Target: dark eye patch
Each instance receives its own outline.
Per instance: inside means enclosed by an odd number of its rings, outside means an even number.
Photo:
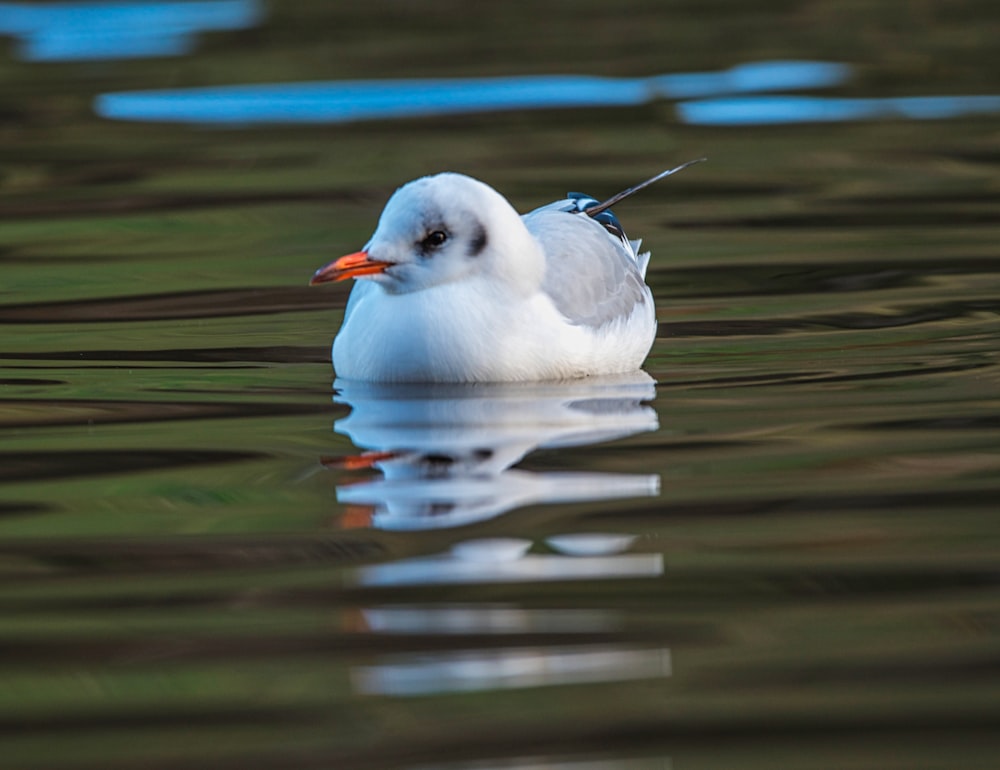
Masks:
[[[469,245],[469,249],[468,253],[470,257],[476,257],[483,251],[488,241],[488,237],[485,229],[482,224],[477,222],[472,238]]]

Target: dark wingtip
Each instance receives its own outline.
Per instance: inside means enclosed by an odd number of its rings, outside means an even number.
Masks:
[[[686,162],[675,167],[665,170],[650,178],[613,196],[605,201],[584,209],[582,213],[594,217],[612,206],[627,197],[664,178],[695,164],[707,161],[708,157],[701,157]]]

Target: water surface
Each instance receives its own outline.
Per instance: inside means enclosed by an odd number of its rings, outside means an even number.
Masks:
[[[794,58],[848,63],[857,77],[818,96],[868,99],[998,93],[990,68],[992,4],[930,5],[901,17],[888,6],[827,4],[701,7],[639,3],[540,9],[530,23],[510,5],[474,10],[425,2],[391,11],[273,3],[257,29],[206,34],[192,56],[95,64],[29,64],[10,55],[0,61],[0,260],[5,278],[0,296],[0,730],[6,764],[28,768],[625,768],[993,768],[997,754],[1000,447],[1000,273],[996,119],[988,115],[738,127],[685,125],[671,100],[608,108],[490,112],[349,125],[229,129],[105,121],[91,109],[98,94],[245,83],[580,74],[617,78],[727,70],[742,63]],[[328,355],[347,291],[306,287],[314,267],[364,244],[389,193],[406,179],[450,167],[486,179],[523,211],[577,189],[605,197],[679,161],[707,154],[710,159],[617,207],[622,224],[649,247],[661,329],[643,376],[633,382],[389,391],[335,382]]]

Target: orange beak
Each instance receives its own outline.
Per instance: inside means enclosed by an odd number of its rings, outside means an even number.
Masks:
[[[400,452],[386,451],[368,451],[358,455],[350,455],[333,457],[329,456],[320,457],[320,462],[323,466],[333,469],[356,470],[369,469],[375,466],[378,462],[395,459],[400,456]]]
[[[317,270],[310,280],[310,285],[314,285],[381,273],[394,263],[375,260],[371,259],[366,251],[360,251],[342,257]]]

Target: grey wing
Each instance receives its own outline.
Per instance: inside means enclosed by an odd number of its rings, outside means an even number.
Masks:
[[[540,242],[546,254],[546,271],[542,289],[548,294],[559,311],[572,323],[596,328],[629,316],[638,305],[652,302],[651,292],[643,280],[644,267],[649,255],[636,255],[621,242],[609,234],[602,225],[585,216],[545,207],[524,216],[525,225]]]

